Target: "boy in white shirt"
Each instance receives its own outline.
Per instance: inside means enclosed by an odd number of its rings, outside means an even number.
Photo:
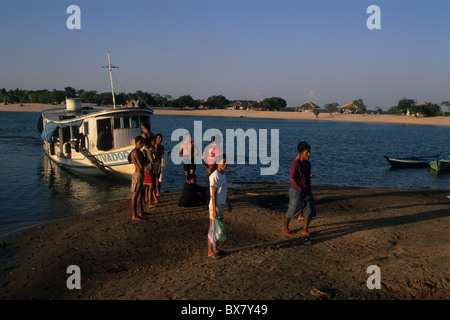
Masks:
[[[217,169],[211,174],[209,178],[210,186],[210,197],[209,208],[210,228],[215,218],[216,219],[222,219],[224,215],[225,206],[228,202],[228,211],[231,212],[232,210],[231,204],[228,200],[227,193],[227,181],[226,176],[224,172],[227,166],[225,153],[223,154],[221,160],[217,162]],[[208,256],[215,259],[220,258],[220,253],[223,253],[216,247],[212,247],[208,240]]]

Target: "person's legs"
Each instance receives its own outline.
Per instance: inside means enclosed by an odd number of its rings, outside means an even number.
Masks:
[[[289,230],[289,224],[291,219],[297,219],[301,211],[301,201],[300,192],[294,188],[290,188],[289,192],[290,196],[289,204],[288,209],[286,213],[283,230],[284,234],[291,235],[295,232]]]
[[[157,175],[155,175],[154,185],[154,189],[157,197],[161,196],[160,191],[160,187],[159,176]]]
[[[312,219],[312,217],[307,217],[305,218],[304,219],[304,224],[303,228],[301,232],[301,235],[307,236],[311,235],[310,234],[308,230],[308,227]]]
[[[284,233],[290,235],[294,233],[293,231],[289,230],[289,224],[291,219],[287,216],[285,216],[284,226],[283,231]]]
[[[312,195],[304,199],[305,203],[304,210],[303,208],[304,223],[303,230],[302,228],[301,234],[305,236],[309,236],[310,234],[308,230],[309,225],[312,219],[312,218],[316,216],[316,210],[314,197]]]
[[[147,207],[149,208],[153,208],[157,206],[154,204],[152,204],[152,198],[154,194],[154,184],[152,183],[153,184],[149,184],[147,190],[147,195],[148,203]],[[156,200],[156,197],[155,198]]]
[[[138,198],[137,200],[139,204],[140,208],[140,216],[143,216],[145,214],[144,210],[143,199],[144,197],[143,193],[143,189],[142,187],[138,193]]]
[[[217,246],[218,242],[216,242],[216,246],[212,247],[208,238],[208,256],[216,259],[221,257],[219,256],[225,252],[219,250]],[[217,205],[216,208],[216,212],[217,216],[219,219],[223,219],[224,213],[224,209],[225,205]],[[210,223],[209,228],[211,228],[211,227],[214,222],[212,207],[210,201],[209,206],[209,213]]]
[[[137,215],[136,204],[137,206],[137,201],[139,196],[139,192],[133,192],[132,201],[132,220],[143,220]]]

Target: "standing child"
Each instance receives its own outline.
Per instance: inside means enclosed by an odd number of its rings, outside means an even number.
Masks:
[[[186,178],[187,178],[188,174],[194,174],[196,169],[195,158],[199,152],[195,143],[192,140],[190,132],[186,133],[184,141],[180,146],[179,156],[183,158],[183,165]]]
[[[209,178],[212,173],[216,170],[217,166],[216,162],[220,160],[220,156],[223,154],[222,149],[220,146],[221,142],[221,138],[220,135],[212,136],[212,140],[211,144],[206,147],[202,155],[202,161],[205,166],[206,166],[207,172],[206,170],[207,181],[208,189],[209,187]]]
[[[312,219],[316,214],[315,201],[311,191],[311,179],[313,175],[311,172],[311,166],[309,160],[311,153],[311,146],[306,142],[299,142],[297,147],[298,151],[298,155],[291,165],[290,177],[291,186],[289,191],[290,197],[289,207],[286,213],[283,232],[289,235],[294,233],[289,228],[290,219],[295,219],[304,220],[304,225],[300,235],[309,236],[308,227]]]
[[[155,144],[156,153],[155,156],[155,164],[154,168],[155,182],[155,189],[156,195],[157,197],[161,196],[160,189],[160,184],[161,186],[160,180],[162,168],[162,159],[165,152],[165,147],[161,144],[162,140],[162,134],[158,134],[156,135]]]
[[[210,179],[210,196],[209,209],[210,227],[214,223],[214,219],[222,219],[224,215],[225,206],[228,202],[228,211],[231,212],[232,210],[231,204],[228,199],[227,192],[227,179],[225,174],[225,170],[227,166],[226,160],[226,156],[227,155],[223,154],[222,158],[217,164],[217,169],[211,174]],[[212,247],[208,239],[208,256],[215,259],[220,258],[221,251],[217,247]]]
[[[144,174],[145,158],[143,154],[140,149],[144,146],[144,138],[141,136],[137,136],[135,139],[135,147],[130,154],[130,158],[133,163],[135,167],[135,172],[133,173],[131,185],[131,191],[133,192],[132,199],[132,220],[142,220],[142,215],[144,214],[143,203],[143,190]],[[137,203],[139,203],[141,211],[141,216],[137,215]]]
[[[153,173],[154,166],[155,160],[155,154],[152,148],[155,143],[155,135],[145,139],[145,145],[142,150],[145,156],[149,163],[144,167],[144,189],[145,201],[143,202],[148,202],[148,208],[153,208],[157,206],[152,203],[152,198],[154,198],[156,204],[155,187],[155,177]]]

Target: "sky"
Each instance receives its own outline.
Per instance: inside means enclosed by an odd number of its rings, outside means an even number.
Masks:
[[[0,0],[0,88],[13,89],[63,89],[68,86],[80,89],[110,92],[109,72],[101,67],[107,65],[107,52],[110,51],[112,65],[120,67],[113,70],[115,93],[142,91],[170,95],[174,98],[188,94],[195,99],[205,99],[213,95],[223,95],[229,100],[262,100],[269,97],[280,97],[286,100],[288,107],[294,107],[309,100],[320,106],[333,102],[343,105],[361,98],[369,109],[381,108],[386,110],[405,97],[415,100],[419,103],[428,102],[438,103],[450,100],[450,0],[317,0],[313,1],[293,0],[130,0],[126,1],[44,0],[39,1],[11,0]],[[67,21],[74,22],[73,12],[66,9],[72,5],[80,7],[79,29],[68,29]],[[380,10],[379,19],[373,20],[374,11],[366,12],[370,5],[376,5]],[[380,29],[368,29],[368,22],[379,22]]]

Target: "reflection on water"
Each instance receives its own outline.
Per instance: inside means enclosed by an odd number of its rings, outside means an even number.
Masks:
[[[52,203],[56,205],[63,206],[66,210],[83,212],[92,207],[103,203],[107,201],[122,199],[130,197],[130,189],[129,182],[118,180],[113,180],[108,177],[84,175],[76,175],[62,168],[48,158],[45,154],[42,160],[42,179],[43,185],[47,188],[50,193]]]

